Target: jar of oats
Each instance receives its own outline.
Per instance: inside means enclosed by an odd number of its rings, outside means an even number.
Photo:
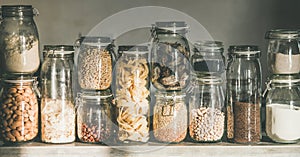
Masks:
[[[0,67],[2,76],[8,77],[12,75],[33,75],[34,72],[38,70],[40,64],[39,49],[39,40],[38,31],[35,23],[33,17],[37,15],[37,11],[30,5],[1,5],[2,17],[2,21],[0,25],[0,54],[1,62]]]
[[[77,71],[78,83],[81,90],[89,91],[93,91],[106,90],[111,87],[112,79],[112,74],[115,58],[115,53],[114,55],[112,40],[108,37],[90,37],[86,36],[80,38],[77,42],[77,53],[79,53],[75,55],[76,62],[75,60]]]

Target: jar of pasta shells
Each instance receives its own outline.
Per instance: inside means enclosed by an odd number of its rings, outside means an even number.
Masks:
[[[81,90],[90,91],[96,91],[109,89],[111,87],[112,79],[112,73],[115,60],[115,53],[114,55],[112,40],[108,37],[90,37],[86,36],[81,38],[77,41],[76,45],[78,53],[75,57],[76,61],[75,60],[76,66],[78,83]]]
[[[119,46],[118,50],[121,55],[116,64],[116,85],[115,89],[117,110],[118,114],[117,117],[118,127],[118,140],[123,143],[130,143],[141,142],[143,143],[148,142],[149,138],[150,110],[150,94],[149,83],[148,48],[147,46]]]
[[[185,101],[185,99],[186,95],[180,92],[166,92],[156,91],[155,96],[156,100],[153,113],[153,130],[154,136],[157,141],[169,143],[176,143],[180,142],[184,140],[187,134],[188,122],[188,112],[187,105]]]
[[[38,104],[36,92],[37,88],[35,79],[22,78],[17,80],[3,80],[3,85],[1,97],[0,102],[0,127],[1,133],[0,135],[2,140],[6,143],[11,143],[9,144],[24,142],[33,140],[38,134]]]
[[[190,51],[188,42],[186,38],[186,35],[188,27],[186,23],[181,21],[175,21],[173,22],[157,22],[153,25],[152,32],[152,36],[153,40],[151,54],[151,80],[154,87],[159,90],[168,91],[179,91],[184,89],[188,86],[189,82],[190,68],[191,67],[189,63]]]

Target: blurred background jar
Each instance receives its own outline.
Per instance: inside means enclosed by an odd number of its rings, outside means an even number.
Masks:
[[[240,143],[248,143],[248,144],[260,142],[261,136],[261,123],[260,119],[261,97],[261,83],[262,79],[261,76],[260,53],[257,46],[245,45],[237,45],[235,46],[230,46],[232,61],[228,63],[228,66],[226,74],[227,76],[227,91],[226,95],[227,115],[227,136],[228,140],[233,142]]]
[[[73,60],[74,55],[74,51],[73,46],[67,45],[56,45],[51,48],[48,52],[44,62],[43,61],[41,72],[42,85],[41,112],[41,141],[48,143],[67,143],[75,141],[75,110],[72,92],[72,70],[73,68],[70,60]]]
[[[153,25],[152,32],[152,41],[151,60],[152,64],[151,71],[151,78],[153,86],[158,90],[169,91],[178,91],[186,89],[189,83],[189,79],[190,71],[191,70],[189,61],[190,55],[190,51],[188,42],[186,38],[186,34],[188,31],[188,27],[186,23],[181,21],[175,21],[171,22],[157,22]]]
[[[0,63],[2,77],[13,77],[17,76],[24,75],[32,76],[38,69],[40,64],[39,47],[39,39],[38,32],[33,16],[37,15],[37,10],[30,5],[1,5],[2,18],[0,26],[0,44],[1,46],[0,51],[1,65]]]
[[[2,92],[0,102],[0,129],[1,133],[0,135],[2,140],[6,143],[12,144],[15,143],[20,143],[33,140],[38,134],[38,112],[39,114],[37,96],[36,94],[37,88],[36,80],[29,78],[22,78],[17,80],[3,80],[2,85]]]

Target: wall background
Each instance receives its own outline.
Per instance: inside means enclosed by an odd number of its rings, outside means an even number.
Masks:
[[[300,28],[300,16],[299,12],[300,0],[266,0],[262,1],[258,0],[183,0],[179,1],[171,0],[83,0],[0,0],[0,5],[11,4],[30,4],[39,10],[40,15],[35,18],[39,31],[41,43],[41,47],[46,44],[73,44],[78,37],[78,33],[86,34],[96,25],[104,19],[120,11],[134,7],[145,6],[161,6],[175,9],[185,13],[199,21],[208,31],[212,35],[213,39],[223,41],[225,46],[225,51],[230,45],[237,44],[254,44],[259,46],[262,52],[261,60],[263,71],[263,81],[265,81],[267,75],[266,52],[266,47],[267,43],[264,37],[265,32],[274,28]]]

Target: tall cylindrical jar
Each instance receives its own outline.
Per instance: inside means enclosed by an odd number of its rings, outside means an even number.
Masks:
[[[75,141],[75,107],[73,102],[72,91],[72,65],[70,64],[70,60],[73,59],[74,51],[73,46],[65,45],[58,45],[52,47],[52,51],[49,51],[45,60],[43,63],[41,71],[42,87],[41,110],[41,141],[48,143],[67,143]]]
[[[174,21],[176,22],[156,22],[152,29],[152,35],[153,41],[152,45],[151,58],[152,65],[151,66],[151,78],[153,86],[158,90],[165,91],[178,91],[186,89],[189,83],[190,67],[189,61],[190,53],[189,45],[186,36],[187,31],[188,27],[185,22]]]
[[[227,74],[227,91],[226,95],[227,111],[227,136],[228,140],[238,143],[258,143],[261,138],[261,123],[260,119],[261,97],[261,77],[260,52],[257,46],[238,45],[236,46],[231,46],[230,49],[231,49],[232,61],[228,63]]]
[[[0,135],[2,140],[6,143],[18,143],[33,140],[38,134],[38,114],[39,112],[38,107],[38,103],[36,93],[35,93],[37,89],[36,85],[36,81],[33,79],[22,78],[24,79],[12,80],[3,80],[3,84],[1,97],[0,102],[0,129],[1,133]]]
[[[225,127],[224,97],[222,87],[222,80],[220,77],[212,76],[205,76],[207,77],[197,78],[198,83],[198,87],[195,88],[195,92],[191,97],[189,103],[189,134],[192,139],[197,142],[219,142],[223,136]]]
[[[268,70],[273,74],[298,74],[300,71],[300,54],[299,35],[299,31],[297,30],[275,29],[277,30],[271,30],[266,33],[266,39],[268,39],[268,64],[270,69]]]
[[[300,117],[300,81],[299,76],[273,76],[268,85],[267,89],[267,93],[265,97],[266,101],[266,122],[265,127],[267,136],[272,140],[279,143],[295,143],[299,142],[300,138],[300,127],[299,123]]]
[[[36,10],[30,5],[2,5],[1,8],[2,16],[2,20],[0,26],[0,53],[1,63],[0,65],[2,70],[1,71],[2,76],[7,77],[18,75],[19,77],[19,74],[33,76],[34,72],[38,70],[40,64],[39,49],[39,39],[38,32],[33,16],[37,15]]]
[[[118,114],[117,116],[117,120],[119,128],[118,136],[118,140],[125,143],[130,142],[148,142],[149,138],[150,112],[150,104],[149,65],[148,61],[149,53],[147,46],[119,46],[118,50],[121,55],[116,64],[116,85],[115,89],[117,110]]]

